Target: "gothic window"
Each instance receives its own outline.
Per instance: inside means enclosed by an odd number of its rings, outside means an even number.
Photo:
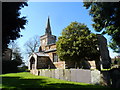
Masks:
[[[58,57],[56,53],[53,53],[53,62],[58,62]]]

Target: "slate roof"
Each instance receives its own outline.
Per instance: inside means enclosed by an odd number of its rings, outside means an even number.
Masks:
[[[55,49],[50,49],[45,51],[45,53],[50,52],[56,51],[56,47]]]
[[[33,54],[36,54],[38,56],[44,56],[49,57],[49,55],[43,52],[38,52]]]

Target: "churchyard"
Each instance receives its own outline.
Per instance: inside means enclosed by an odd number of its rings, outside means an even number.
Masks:
[[[31,74],[28,72],[22,72],[20,73],[12,73],[0,75],[1,78],[2,76],[2,85],[0,85],[0,88],[7,89],[17,89],[21,90],[31,88],[33,89],[38,88],[108,88],[106,87],[102,87],[104,86],[90,84],[77,82],[73,82],[57,79],[51,78],[42,76],[38,76]]]
[[[4,17],[2,17],[3,25],[2,46],[2,62],[2,75],[0,75],[2,79],[2,84],[0,84],[0,88],[7,89],[17,89],[21,90],[31,88],[91,88],[110,88],[108,87],[116,88],[120,88],[120,72],[119,59],[115,58],[114,66],[112,63],[111,56],[112,56],[113,57],[114,52],[120,53],[120,23],[120,19],[119,15],[120,9],[120,3],[112,2],[113,3],[84,2],[79,4],[77,8],[75,7],[70,7],[67,11],[68,6],[63,3],[58,3],[54,4],[50,3],[51,7],[44,3],[40,3],[35,5],[32,3],[27,4],[27,2],[19,2],[15,3],[2,3],[2,12]],[[38,35],[38,39],[36,38],[30,38],[27,42],[26,40],[29,36],[33,36],[37,31]],[[16,40],[23,36],[20,40],[18,45],[12,42]],[[48,16],[46,27],[44,27],[44,19]],[[28,9],[22,11],[18,11],[28,5]],[[77,3],[70,3],[70,6],[77,6]],[[21,30],[26,29],[26,33],[22,35]],[[22,54],[29,57],[23,59]],[[113,51],[109,51],[108,45]],[[86,14],[85,8],[89,10]],[[40,7],[42,5],[47,7],[45,8]],[[28,14],[29,19],[25,16],[23,16]],[[47,15],[49,11],[52,14]],[[41,12],[42,11],[47,11],[47,13]],[[88,16],[88,12],[92,18]],[[92,28],[88,26],[92,24]],[[42,24],[37,26],[37,23]],[[56,5],[55,8],[51,6]],[[61,36],[59,33],[62,31]],[[62,18],[66,16],[68,18]],[[92,20],[95,23],[91,23]],[[25,71],[26,69],[30,72]],[[38,15],[38,17],[33,15]],[[110,56],[111,53],[113,53],[112,55]],[[24,65],[27,63],[27,66]],[[22,12],[26,12],[22,14]],[[37,12],[30,12],[35,11]],[[40,18],[40,20],[37,19]]]

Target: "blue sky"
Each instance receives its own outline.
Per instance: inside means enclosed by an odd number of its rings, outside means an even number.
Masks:
[[[83,3],[81,2],[28,2],[28,7],[23,8],[21,11],[21,16],[26,16],[28,21],[28,24],[24,27],[26,27],[25,29],[21,31],[21,35],[22,33],[23,37],[19,38],[17,41],[22,50],[20,50],[24,53],[24,45],[27,40],[32,37],[36,35],[40,36],[44,34],[48,16],[50,17],[50,21],[52,32],[52,34],[57,36],[57,37],[61,35],[62,30],[72,22],[75,21],[86,24],[93,33],[98,33],[96,32],[95,32],[91,25],[93,23],[92,21],[92,17],[89,16],[88,10],[85,9],[85,7],[83,7]],[[117,55],[115,52],[114,54],[110,48],[110,56],[113,57]],[[106,37],[109,42],[110,39],[107,35]],[[25,59],[27,60],[26,56]],[[22,55],[24,56],[26,55]]]

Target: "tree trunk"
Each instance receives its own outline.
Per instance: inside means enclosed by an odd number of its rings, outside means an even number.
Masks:
[[[81,68],[81,61],[76,61],[75,63],[75,67],[76,69]]]

